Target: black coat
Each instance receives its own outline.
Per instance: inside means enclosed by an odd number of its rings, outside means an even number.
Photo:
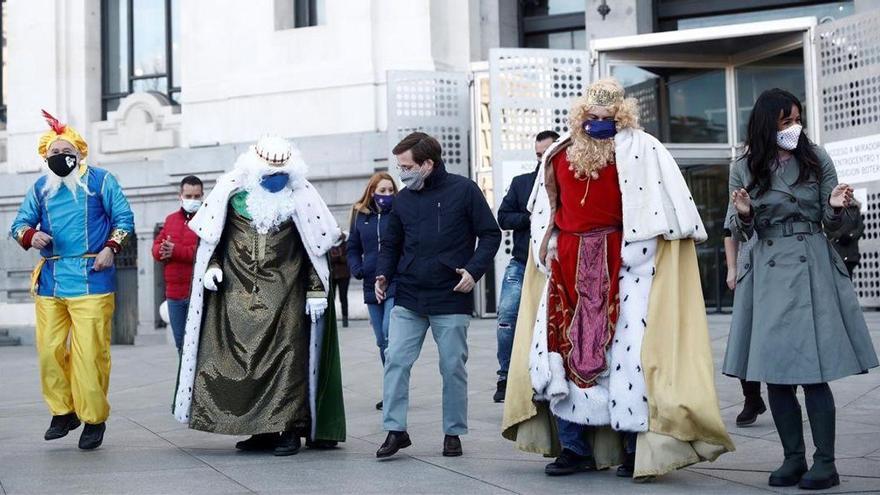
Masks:
[[[455,314],[471,314],[473,310],[473,293],[461,293],[452,291],[462,278],[455,270],[463,267],[478,281],[492,264],[501,239],[501,233],[489,206],[477,185],[467,178],[448,173],[442,163],[438,163],[419,192],[404,188],[395,199],[386,236],[382,239],[377,274],[397,282],[395,304],[424,315]]]
[[[508,191],[503,200],[498,210],[498,223],[503,230],[512,230],[514,240],[512,253],[513,258],[523,263],[527,263],[530,237],[530,213],[527,209],[527,204],[537,176],[537,169],[531,173],[516,176],[512,181]]]
[[[379,252],[380,240],[386,235],[389,224],[390,214],[383,214],[372,212],[366,213],[358,212],[353,220],[347,245],[348,249],[348,264],[352,274],[356,279],[363,280],[364,304],[377,304],[374,286]],[[393,283],[387,291],[387,299],[395,296],[395,287]]]
[[[865,227],[859,206],[852,206],[843,211],[843,219],[840,227],[836,230],[826,230],[827,237],[846,264],[858,264],[860,261],[860,253],[858,244],[859,240],[864,234]]]

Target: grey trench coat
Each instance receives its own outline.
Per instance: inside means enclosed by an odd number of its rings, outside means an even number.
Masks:
[[[793,157],[779,173],[773,175],[770,190],[758,197],[751,191],[754,219],[747,225],[734,212],[729,222],[733,236],[741,241],[757,236],[747,262],[737,278],[732,322],[722,373],[751,381],[779,384],[809,384],[826,382],[863,372],[879,364],[853,285],[843,262],[823,233],[822,225],[835,231],[842,220],[828,203],[831,192],[838,183],[833,161],[818,145],[815,149],[821,163],[822,175],[795,186],[801,165]],[[729,192],[748,186],[752,178],[743,158],[731,168]]]

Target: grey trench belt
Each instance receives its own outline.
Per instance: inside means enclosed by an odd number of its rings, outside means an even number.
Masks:
[[[821,232],[821,227],[819,223],[802,221],[791,221],[787,222],[758,227],[756,225],[755,230],[759,239],[770,239],[774,238],[787,237],[804,234],[811,235]]]

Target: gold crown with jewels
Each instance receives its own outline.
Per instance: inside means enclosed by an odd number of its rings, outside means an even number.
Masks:
[[[621,102],[624,96],[623,91],[605,89],[592,87],[587,90],[587,104],[590,106],[596,106],[607,107]]]

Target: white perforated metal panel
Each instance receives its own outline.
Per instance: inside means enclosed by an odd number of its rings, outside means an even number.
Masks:
[[[530,49],[495,49],[490,51],[490,118],[492,130],[492,159],[494,196],[496,212],[501,203],[513,177],[533,170],[537,164],[534,149],[535,135],[544,130],[554,130],[561,134],[568,131],[568,118],[572,100],[581,95],[590,78],[589,57],[587,51]],[[500,295],[500,281],[511,256],[513,238],[511,232],[504,232],[501,249],[495,259],[496,273],[496,285]]]
[[[822,142],[829,142],[880,133],[880,14],[874,12],[845,18],[817,26],[816,35],[822,118]]]
[[[470,178],[469,147],[470,114],[469,77],[467,73],[421,71],[389,71],[387,93],[388,115],[388,153],[391,172],[396,173],[395,160],[391,151],[398,142],[411,132],[419,131],[427,133],[438,139],[443,149],[443,159],[449,171]]]
[[[821,136],[823,144],[880,134],[880,12],[871,12],[847,17],[816,26],[815,37],[820,108]],[[880,181],[856,184],[855,187],[867,189],[867,212],[865,216],[865,235],[858,243],[862,255],[861,264],[854,272],[853,281],[862,306],[871,307],[880,307]]]

